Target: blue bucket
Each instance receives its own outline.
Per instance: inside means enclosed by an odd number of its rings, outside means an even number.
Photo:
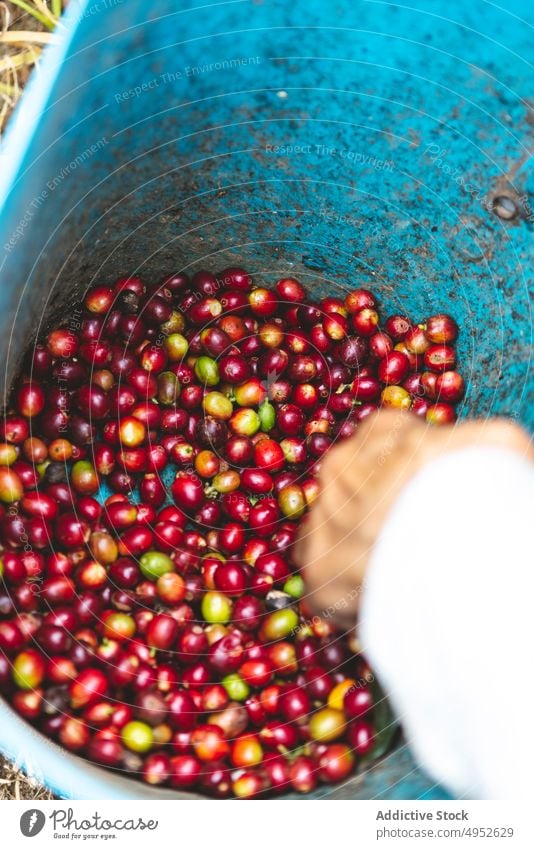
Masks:
[[[172,0],[86,0],[69,6],[59,44],[48,51],[17,112],[0,158],[1,356],[5,364],[4,392],[15,374],[26,345],[59,314],[75,321],[83,290],[91,283],[134,272],[148,279],[178,270],[244,264],[258,281],[294,274],[316,293],[335,293],[353,285],[370,285],[379,295],[385,312],[404,312],[421,319],[436,311],[452,312],[462,329],[458,355],[470,385],[461,414],[486,417],[503,414],[534,425],[533,382],[529,374],[532,324],[530,306],[533,170],[529,166],[533,124],[529,57],[534,13],[520,0],[503,0],[501,5],[455,0],[420,0],[410,8],[373,0],[313,0],[289,5],[285,0],[235,0],[203,6]],[[0,748],[47,782],[58,795],[71,798],[162,798],[176,795],[114,776],[61,750],[0,705]],[[444,794],[416,770],[404,747],[362,775],[328,794],[330,798],[444,798]]]

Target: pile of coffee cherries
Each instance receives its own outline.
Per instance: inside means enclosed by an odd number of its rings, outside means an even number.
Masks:
[[[398,314],[381,323],[373,293],[362,288],[312,303],[296,278],[279,279],[272,289],[255,284],[243,268],[226,268],[218,277],[206,271],[174,275],[154,287],[133,276],[88,289],[81,307],[32,347],[0,427],[0,690],[17,712],[68,750],[154,785],[241,798],[292,791],[309,792],[320,783],[340,782],[378,749],[371,672],[349,636],[336,633],[328,616],[310,616],[303,583],[292,559],[292,546],[300,521],[318,494],[317,474],[323,454],[339,440],[357,434],[359,424],[379,406],[407,409],[435,424],[452,422],[465,386],[455,366],[456,323],[447,315],[436,315],[419,325]]]

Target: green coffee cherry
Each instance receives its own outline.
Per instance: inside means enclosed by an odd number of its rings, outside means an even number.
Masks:
[[[223,393],[216,391],[211,391],[204,396],[203,403],[203,407],[205,412],[217,419],[226,420],[232,416],[233,410],[233,403]]]
[[[231,700],[240,702],[246,700],[250,692],[250,689],[247,683],[236,673],[230,673],[223,678],[221,682]]]
[[[215,592],[207,592],[202,599],[201,608],[202,615],[205,621],[211,624],[224,624],[228,623],[231,617],[232,607],[232,603],[226,596],[221,593]]]
[[[283,590],[294,598],[299,599],[303,596],[305,588],[304,582],[301,576],[296,573],[288,578],[284,585]]]
[[[197,378],[203,383],[209,386],[215,386],[219,381],[219,371],[217,363],[214,359],[206,356],[201,356],[196,360],[194,368]]]
[[[151,581],[155,581],[168,572],[175,571],[175,567],[173,562],[169,556],[159,551],[148,551],[143,554],[139,561],[139,565],[144,577]]]
[[[294,609],[289,607],[275,611],[265,618],[260,630],[260,639],[264,642],[270,642],[286,638],[297,628],[299,620],[298,615]]]
[[[171,333],[165,340],[164,347],[168,357],[171,362],[179,362],[186,356],[189,346],[187,339],[180,333]]]
[[[266,401],[259,407],[258,413],[262,432],[269,432],[274,427],[276,418],[276,412],[274,407],[270,402]]]
[[[32,690],[40,686],[45,675],[45,662],[41,655],[34,649],[26,649],[18,654],[13,662],[12,671],[13,681],[18,688],[24,690]]]
[[[122,728],[121,737],[122,741],[127,748],[134,752],[143,753],[151,749],[153,742],[153,732],[151,727],[146,723],[139,721],[131,721]]]
[[[232,416],[229,423],[233,433],[240,436],[246,436],[251,437],[260,429],[260,418],[257,412],[251,408],[240,408]]]

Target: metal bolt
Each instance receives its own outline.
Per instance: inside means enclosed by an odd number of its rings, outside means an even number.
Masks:
[[[493,211],[498,217],[504,220],[510,220],[518,215],[518,209],[513,199],[508,196],[502,196],[494,197],[493,204]]]

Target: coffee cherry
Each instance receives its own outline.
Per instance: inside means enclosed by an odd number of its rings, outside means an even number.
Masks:
[[[139,419],[132,416],[127,416],[120,421],[118,433],[121,444],[129,448],[134,448],[140,446],[144,441],[146,437],[146,430],[145,426]]]
[[[300,599],[304,595],[305,589],[304,581],[299,574],[294,574],[288,578],[284,585],[283,591],[295,599]]]
[[[156,581],[167,573],[174,571],[174,566],[173,562],[169,556],[161,552],[155,551],[147,551],[139,558],[139,564],[142,574],[149,580]]]
[[[206,356],[200,356],[195,363],[195,374],[200,382],[208,386],[216,386],[219,382],[219,371],[217,363],[214,359]]]
[[[319,777],[324,781],[328,783],[336,783],[345,779],[352,772],[354,764],[354,756],[349,746],[342,744],[334,744],[326,747],[319,760]]]
[[[451,424],[456,420],[456,415],[454,409],[450,404],[442,402],[443,403],[437,403],[429,406],[426,412],[426,421],[430,424],[438,425]]]
[[[172,494],[176,504],[187,513],[192,513],[197,511],[202,505],[204,501],[204,492],[202,483],[196,475],[188,472],[180,473],[179,471],[171,487]]]
[[[265,788],[261,776],[251,771],[244,771],[238,775],[240,776],[232,781],[232,793],[239,799],[250,799],[259,795]]]
[[[272,439],[264,439],[257,443],[254,449],[254,462],[256,466],[269,471],[280,471],[284,466],[285,460],[283,451],[280,445]]]
[[[172,787],[179,789],[186,789],[192,787],[197,784],[202,774],[202,766],[200,762],[195,756],[185,754],[170,758],[170,783]]]
[[[192,697],[186,691],[177,691],[172,693],[167,702],[169,721],[172,727],[184,732],[189,732],[195,727],[197,720],[198,710]]]
[[[393,315],[388,318],[385,323],[385,330],[395,342],[403,341],[411,328],[411,322],[407,317],[399,315]]]
[[[224,737],[222,730],[216,725],[207,724],[198,726],[191,734],[191,744],[196,756],[200,761],[209,763],[223,759],[230,753],[230,746]]]
[[[329,708],[324,708],[311,715],[309,726],[310,739],[321,742],[328,742],[339,738],[343,733],[345,729],[345,721],[343,713],[341,711]]]
[[[111,613],[105,617],[103,625],[103,633],[106,638],[121,641],[131,639],[135,633],[136,628],[135,621],[132,617],[124,613],[115,612],[117,613]]]
[[[23,484],[18,474],[6,466],[0,467],[0,501],[9,504],[19,501],[22,497],[24,492]]]
[[[405,346],[408,352],[417,355],[422,355],[429,348],[430,343],[426,334],[423,328],[419,326],[414,326],[408,331],[403,340]]]
[[[305,718],[309,713],[311,709],[311,703],[308,695],[305,689],[301,687],[297,687],[290,683],[285,690],[280,694],[279,703],[279,708],[284,718],[291,722],[297,721]]]
[[[343,711],[344,709],[344,700],[346,693],[354,689],[356,685],[355,680],[348,678],[337,683],[331,690],[328,696],[327,705],[331,708]]]
[[[226,396],[219,392],[213,391],[205,394],[203,401],[203,407],[206,413],[217,419],[226,420],[231,418],[233,411],[233,404]]]
[[[411,396],[402,386],[394,385],[389,385],[384,388],[381,394],[381,400],[382,406],[386,408],[403,409],[410,409],[412,402]]]
[[[236,768],[246,768],[255,766],[261,763],[263,759],[263,750],[260,741],[256,735],[252,734],[238,736],[232,744],[230,755],[232,765]]]
[[[272,679],[274,670],[271,662],[267,660],[248,660],[239,667],[239,675],[246,683],[253,687],[264,687]]]
[[[454,350],[451,346],[445,345],[432,345],[424,352],[424,360],[426,367],[435,371],[440,372],[449,371],[454,368],[456,360],[456,355]]]
[[[431,317],[426,321],[425,332],[430,343],[437,344],[451,344],[457,338],[458,332],[457,325],[451,317],[445,314],[440,314]]]
[[[179,627],[178,623],[172,616],[162,613],[155,616],[149,623],[146,632],[146,640],[148,645],[155,649],[162,650],[170,650],[174,644],[178,635]]]
[[[108,682],[102,671],[96,668],[88,667],[80,672],[69,688],[70,700],[73,708],[77,708],[84,707],[96,701],[107,694],[108,686]]]
[[[364,288],[353,290],[346,295],[344,304],[348,313],[352,314],[358,312],[362,309],[367,308],[371,308],[375,306],[376,302],[372,292]]]
[[[388,384],[400,384],[407,374],[409,369],[409,361],[406,355],[399,351],[393,351],[388,354],[380,361],[378,369],[378,376],[381,381]]]
[[[278,496],[278,504],[283,515],[291,519],[296,520],[302,517],[306,509],[306,501],[304,493],[301,487],[296,484],[292,484],[285,487],[281,490]]]
[[[360,757],[364,757],[370,754],[375,744],[375,739],[373,726],[369,723],[361,719],[349,726],[348,737],[350,745],[355,754]]]
[[[39,415],[43,410],[45,406],[45,402],[46,398],[45,393],[41,385],[32,381],[33,382],[23,383],[19,389],[17,395],[16,400],[18,412],[23,416],[27,418],[32,418]]]
[[[221,593],[215,592],[207,592],[202,599],[201,608],[203,619],[207,622],[214,624],[225,624],[230,620],[232,609],[231,601]]]
[[[40,685],[44,677],[45,671],[45,664],[44,659],[35,649],[27,649],[16,656],[13,662],[13,667],[12,674],[15,685],[22,690],[34,690]]]
[[[47,347],[50,353],[54,357],[60,357],[66,359],[76,356],[78,349],[78,341],[73,333],[66,329],[61,328],[53,331],[47,336]]]
[[[275,611],[265,618],[260,629],[260,639],[265,642],[269,642],[286,638],[297,628],[299,619],[297,614],[293,608],[287,608]]]
[[[298,303],[304,300],[306,295],[304,288],[296,278],[281,278],[275,285],[275,291],[282,302]]]
[[[453,404],[461,400],[465,391],[465,385],[462,377],[457,371],[446,371],[437,376],[435,385],[436,395],[440,400]]]
[[[229,562],[227,563],[221,563],[214,572],[214,585],[217,590],[230,596],[238,596],[243,594],[247,587],[247,576],[244,569],[236,563]]]
[[[158,597],[166,604],[171,605],[176,605],[183,601],[186,595],[185,582],[181,576],[171,571],[161,575],[156,582],[156,589]]]
[[[314,790],[317,785],[317,771],[314,762],[309,758],[305,756],[298,756],[291,764],[289,768],[289,779],[291,788],[297,792],[305,794]]]
[[[153,730],[148,724],[140,721],[130,721],[121,729],[121,739],[126,748],[133,752],[142,753],[149,751],[153,745]]]
[[[238,673],[231,673],[222,678],[222,683],[230,699],[239,702],[245,701],[249,695],[250,689],[248,685]]]

